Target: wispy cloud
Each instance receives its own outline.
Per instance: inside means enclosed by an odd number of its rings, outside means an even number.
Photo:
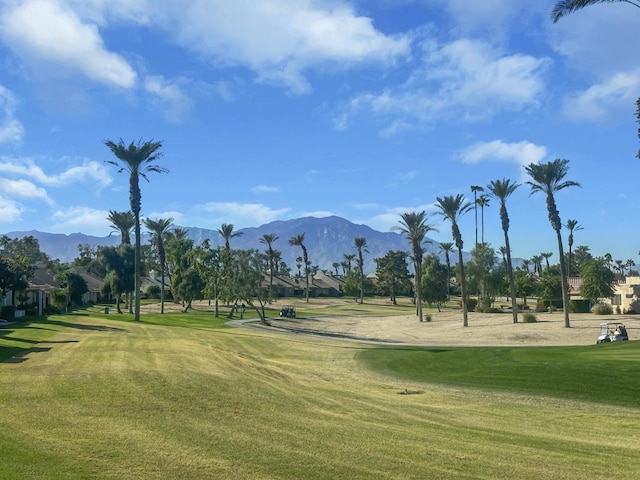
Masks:
[[[24,136],[24,128],[21,122],[15,118],[15,114],[17,102],[13,94],[7,89],[0,85],[0,144],[6,143],[11,144],[17,144],[21,142]]]
[[[102,210],[81,206],[75,206],[67,209],[62,209],[55,211],[52,217],[52,222],[48,229],[53,232],[81,232],[87,234],[102,236],[108,233],[111,228],[107,218],[110,212]]]
[[[7,157],[0,157],[0,173],[20,177],[27,177],[43,185],[54,187],[64,187],[73,184],[79,184],[86,183],[96,185],[101,188],[110,185],[112,181],[109,171],[104,165],[98,162],[85,160],[81,165],[70,167],[60,173],[54,174],[46,174],[33,160],[28,158],[22,159]]]
[[[190,109],[192,108],[193,102],[180,85],[181,80],[174,81],[170,81],[161,76],[146,76],[144,82],[144,89],[153,96],[153,102],[163,113],[166,120],[171,123],[177,123],[182,122]]]
[[[281,191],[280,187],[263,185],[256,185],[250,189],[251,193],[260,194],[271,194],[278,193]]]
[[[263,204],[249,203],[221,202],[212,202],[198,205],[185,215],[188,221],[194,221],[194,217],[198,219],[195,224],[202,225],[207,225],[211,228],[217,228],[223,223],[232,223],[238,228],[258,225],[281,219],[286,216],[292,210],[289,208],[273,209]]]
[[[11,198],[17,198],[42,200],[51,205],[54,203],[45,190],[36,186],[32,183],[23,179],[17,180],[13,180],[2,178],[0,178],[0,192]]]
[[[442,46],[426,40],[423,45],[422,62],[402,85],[376,93],[364,93],[352,98],[342,111],[336,115],[336,128],[345,129],[352,116],[364,111],[386,120],[385,132],[389,134],[416,126],[425,126],[437,121],[447,120],[468,121],[489,118],[503,111],[514,111],[537,106],[545,86],[543,78],[550,60],[522,54],[506,54],[482,41],[462,39]]]
[[[0,223],[9,225],[19,220],[24,211],[24,207],[17,203],[11,200],[6,198],[0,197]]]

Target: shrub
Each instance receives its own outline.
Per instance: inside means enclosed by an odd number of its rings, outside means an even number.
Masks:
[[[589,308],[589,300],[579,300],[573,299],[569,301],[570,312],[575,313],[589,313],[590,309]]]
[[[523,313],[522,319],[523,323],[536,323],[537,321],[535,314],[529,312],[524,314]]]
[[[478,301],[477,298],[473,298],[471,297],[467,299],[467,311],[469,311],[470,312],[475,310],[477,305],[478,305]]]
[[[2,306],[0,309],[0,318],[1,318],[8,321],[13,321],[15,318],[15,313],[16,307],[14,306]]]
[[[432,320],[431,314],[426,314],[424,318],[424,321],[427,322],[431,322]]]
[[[504,313],[502,309],[501,308],[492,307],[484,309],[484,313]]]
[[[597,315],[610,315],[613,313],[613,309],[611,305],[602,303],[598,303],[592,307],[592,313],[596,314]]]

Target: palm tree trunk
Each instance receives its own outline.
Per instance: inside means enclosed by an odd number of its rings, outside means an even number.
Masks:
[[[460,269],[460,279],[462,299],[463,321],[463,327],[468,327],[468,317],[467,306],[468,298],[466,280],[463,260],[463,256],[462,249],[458,247],[458,254]]]
[[[160,294],[161,306],[161,314],[164,314],[164,299],[165,279],[165,266],[163,261],[161,264],[161,290]]]
[[[565,261],[564,260],[563,244],[562,243],[561,230],[556,230],[558,245],[559,255],[560,271],[561,275],[563,307],[565,327],[570,329],[569,308],[569,297],[568,284]]]
[[[139,213],[135,212],[135,237],[136,235],[134,261],[135,269],[135,279],[134,283],[135,289],[134,295],[135,299],[134,321],[140,321],[140,292],[141,280],[140,271],[141,255],[140,222]]]
[[[515,293],[515,281],[513,271],[510,249],[510,245],[508,233],[505,229],[504,231],[506,254],[506,263],[509,280],[510,288],[510,292],[512,307],[513,323],[518,323],[517,301]]]
[[[416,272],[415,273],[416,303],[416,309],[418,317],[420,322],[423,322],[423,316],[421,294],[421,262],[416,262],[415,267]]]

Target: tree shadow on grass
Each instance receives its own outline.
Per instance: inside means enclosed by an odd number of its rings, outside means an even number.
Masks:
[[[72,328],[76,329],[89,331],[114,332],[124,332],[125,330],[121,328],[102,325],[95,325],[81,324],[63,321],[59,320],[54,320],[48,319],[41,324],[47,325],[46,324],[59,326],[67,328]]]
[[[0,347],[0,363],[21,363],[28,360],[28,355],[32,353],[38,353],[50,351],[52,347],[34,347],[30,348],[12,347]]]

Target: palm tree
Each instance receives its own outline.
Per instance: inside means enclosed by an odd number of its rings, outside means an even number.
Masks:
[[[477,203],[478,199],[477,194],[479,192],[484,192],[484,188],[481,186],[476,186],[472,185],[470,188],[474,195],[474,203],[475,225],[475,246],[477,249],[478,243],[478,228],[477,207]]]
[[[553,161],[539,164],[532,163],[525,167],[527,173],[533,180],[526,183],[531,187],[531,195],[537,192],[541,192],[545,194],[549,221],[557,237],[560,269],[562,286],[563,306],[565,325],[566,329],[570,327],[568,282],[567,278],[563,248],[561,228],[562,224],[556,204],[554,194],[559,191],[569,187],[580,186],[580,184],[574,181],[565,181],[564,179],[568,171],[568,166],[569,160],[563,159],[557,159]]]
[[[481,243],[484,244],[484,208],[489,206],[489,197],[486,195],[481,195],[477,198],[476,202],[478,206],[479,205],[481,209]]]
[[[118,172],[129,172],[129,192],[130,206],[135,218],[135,247],[134,251],[135,277],[135,308],[134,317],[135,321],[140,321],[141,253],[140,222],[141,200],[141,192],[139,184],[140,177],[148,181],[147,174],[152,173],[165,173],[169,170],[153,163],[161,156],[162,142],[153,140],[144,142],[140,141],[136,144],[132,141],[127,147],[121,138],[118,143],[108,140],[104,142],[119,161],[106,160],[106,162],[119,167]]]
[[[440,242],[440,249],[445,253],[445,259],[447,267],[447,301],[451,300],[450,299],[450,288],[451,271],[450,254],[453,250],[454,243],[450,242]]]
[[[600,3],[607,3],[620,2],[627,3],[640,8],[640,3],[629,0],[559,0],[554,7],[551,16],[554,23],[555,23],[561,18],[578,10],[588,6]]]
[[[167,219],[159,219],[155,220],[147,219],[144,220],[145,225],[152,235],[151,243],[155,244],[156,249],[160,263],[161,279],[161,288],[160,293],[161,309],[160,313],[164,314],[165,275],[166,255],[164,243],[168,232],[172,229],[173,221],[172,217]]]
[[[530,263],[531,265],[531,260],[527,259],[524,259],[522,262],[522,266],[528,274],[529,272],[530,274],[529,267]]]
[[[339,274],[338,270],[340,266],[340,263],[338,262],[333,262],[332,264],[332,268],[333,266],[335,272],[335,276],[338,276]]]
[[[573,219],[569,219],[566,223],[565,227],[569,230],[568,243],[569,252],[567,272],[567,276],[571,278],[572,258],[572,249],[574,242],[574,232],[584,228],[579,224],[577,220]]]
[[[269,284],[270,292],[273,288],[273,275],[275,268],[275,251],[273,248],[273,243],[280,238],[274,233],[265,233],[259,240],[259,242],[267,246],[267,251],[266,251],[269,265],[270,275],[270,279]]]
[[[364,284],[363,255],[363,251],[368,252],[366,249],[367,243],[366,239],[363,237],[356,237],[354,240],[354,245],[357,250],[358,254],[358,264],[360,272],[360,303],[363,304],[364,292]]]
[[[542,255],[533,255],[531,259],[531,263],[533,264],[534,268],[534,274],[541,276],[542,274],[542,267],[541,263],[543,258]]]
[[[235,237],[239,237],[243,235],[243,232],[236,231],[234,232],[234,224],[222,224],[220,229],[217,230],[220,235],[222,236],[225,241],[225,248],[228,252],[230,249],[230,239]]]
[[[121,244],[129,245],[131,244],[130,237],[135,225],[135,218],[132,211],[120,212],[109,210],[109,215],[107,218],[111,224],[114,231],[119,232],[121,236]]]
[[[299,246],[302,250],[304,266],[306,285],[305,293],[306,301],[309,304],[309,264],[307,248],[304,244],[305,233],[293,237],[288,240],[288,244],[291,246]]]
[[[343,254],[344,262],[345,262],[347,266],[347,273],[350,273],[351,271],[351,267],[352,261],[354,261],[356,257],[356,255],[354,254]]]
[[[512,183],[510,179],[499,180],[491,181],[487,188],[491,195],[500,201],[500,215],[502,228],[504,234],[505,246],[500,249],[503,254],[508,275],[510,288],[510,293],[512,304],[513,323],[518,323],[517,304],[515,292],[515,281],[513,271],[509,236],[508,234],[510,222],[506,205],[507,198],[511,196],[520,185],[516,183]]]
[[[553,255],[553,252],[544,252],[540,254],[541,257],[545,259],[546,265],[545,271],[549,270],[550,266],[549,262],[549,258]]]
[[[437,197],[437,201],[436,206],[440,209],[439,214],[451,222],[452,230],[452,236],[455,244],[458,250],[458,259],[460,271],[460,282],[462,294],[463,324],[464,328],[468,326],[468,320],[467,303],[468,299],[463,257],[463,242],[461,233],[458,224],[458,219],[472,208],[471,204],[465,200],[464,195],[460,194],[453,196]]]
[[[423,320],[422,304],[421,297],[422,275],[422,261],[424,253],[423,243],[428,232],[436,229],[433,226],[426,223],[427,215],[425,211],[419,212],[408,212],[401,214],[400,226],[394,228],[407,237],[411,243],[413,264],[414,264],[415,280],[416,312],[421,323]]]

